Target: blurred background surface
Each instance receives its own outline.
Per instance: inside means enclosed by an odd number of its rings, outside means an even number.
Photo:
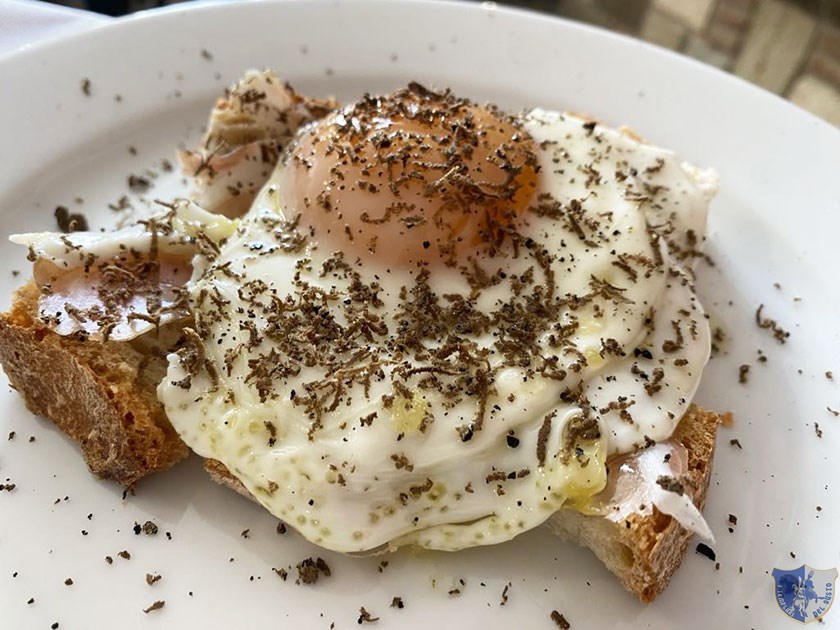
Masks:
[[[505,0],[497,3],[526,8],[587,23],[634,36],[731,72],[784,97],[840,128],[840,0]],[[186,0],[52,0],[57,4],[90,10],[114,16],[171,4]]]

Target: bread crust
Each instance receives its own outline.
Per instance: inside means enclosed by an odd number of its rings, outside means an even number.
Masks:
[[[684,558],[692,532],[684,528],[677,520],[653,507],[651,515],[632,514],[625,520],[616,523],[601,516],[584,514],[569,508],[560,511],[546,522],[550,529],[562,539],[589,548],[621,582],[625,588],[637,595],[642,602],[650,603],[666,588],[673,574]],[[684,486],[697,508],[703,510],[710,480],[717,428],[721,420],[720,415],[692,404],[676,428],[672,437],[687,449],[688,463]]]
[[[213,481],[221,485],[226,486],[233,490],[242,496],[256,502],[256,500],[238,478],[234,476],[222,462],[212,459],[204,459],[204,468]]]
[[[686,529],[675,519],[660,512],[654,507],[650,515],[632,514],[624,521],[616,523],[602,516],[583,514],[571,508],[562,509],[547,521],[547,526],[562,539],[589,548],[619,580],[626,589],[638,596],[643,603],[650,603],[664,590],[686,554],[688,543],[693,533]],[[692,404],[672,436],[685,447],[688,455],[688,469],[684,479],[686,490],[699,510],[703,509],[710,478],[717,428],[722,416]],[[218,460],[206,459],[204,465],[212,480],[229,487],[244,497],[255,500],[242,483]]]
[[[0,360],[11,385],[20,392],[28,408],[34,413],[48,418],[80,445],[89,470],[100,477],[114,480],[128,487],[149,474],[169,468],[189,455],[189,449],[180,439],[168,420],[156,396],[156,385],[164,373],[166,348],[174,344],[177,330],[164,330],[139,343],[85,341],[52,333],[36,316],[39,288],[31,281],[16,292],[10,312],[0,314]]]

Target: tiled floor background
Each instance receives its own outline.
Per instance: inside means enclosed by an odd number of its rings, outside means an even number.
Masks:
[[[630,34],[729,71],[789,99],[840,128],[840,0],[787,1],[779,0],[505,0],[510,3],[556,14]]]
[[[510,4],[563,16],[629,34],[687,55],[731,72],[785,97],[840,128],[840,0],[499,0],[499,4]],[[94,9],[113,14],[177,2],[182,0],[52,0],[65,5]]]

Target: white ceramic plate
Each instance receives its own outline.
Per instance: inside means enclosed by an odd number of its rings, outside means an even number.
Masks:
[[[725,354],[710,361],[698,399],[709,408],[734,411],[735,425],[721,430],[706,518],[716,534],[718,565],[691,551],[667,591],[651,606],[640,605],[587,551],[558,543],[545,531],[533,531],[506,545],[456,553],[401,553],[382,559],[351,559],[316,549],[291,532],[280,536],[269,514],[208,480],[195,460],[146,481],[124,500],[121,488],[88,475],[76,446],[45,421],[29,415],[15,393],[3,391],[0,403],[0,483],[15,483],[14,491],[0,493],[0,626],[13,628],[188,627],[354,628],[362,605],[386,628],[553,628],[550,612],[558,609],[575,628],[794,628],[774,603],[772,568],[840,566],[840,467],[831,454],[840,451],[840,422],[825,407],[840,408],[840,342],[837,240],[840,229],[840,132],[805,113],[730,76],[639,42],[566,22],[487,6],[426,2],[266,2],[197,6],[137,16],[1,59],[0,233],[54,229],[53,210],[58,203],[87,213],[95,227],[113,225],[122,215],[106,207],[127,192],[126,175],[158,168],[179,143],[194,143],[215,96],[247,67],[272,66],[304,93],[351,98],[418,80],[510,107],[537,106],[586,112],[612,124],[628,124],[652,141],[673,148],[695,164],[715,166],[722,186],[712,209],[708,250],[718,266],[702,268],[699,287],[709,311],[728,334]],[[332,577],[310,587],[282,581],[271,568],[289,568],[308,556],[321,555],[332,568]],[[24,251],[0,242],[2,301],[29,273]],[[755,324],[754,313],[761,303],[792,335],[783,346]],[[182,190],[179,176],[162,173],[145,197],[170,197]],[[133,525],[155,521],[159,535],[135,535]],[[737,383],[740,364],[752,364],[748,385]],[[826,614],[827,625],[840,625],[840,609]],[[142,610],[159,599],[166,607],[145,615]],[[147,572],[164,576],[155,586],[146,585]],[[403,597],[405,609],[389,608],[393,596]],[[83,77],[91,80],[90,97],[79,88]],[[738,516],[733,534],[727,531],[729,513]],[[447,594],[463,578],[460,597]],[[500,606],[502,590],[509,584],[507,605]]]

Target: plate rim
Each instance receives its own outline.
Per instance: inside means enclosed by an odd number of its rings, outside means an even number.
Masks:
[[[641,46],[652,49],[660,55],[664,52],[667,56],[674,57],[681,63],[695,64],[705,72],[711,71],[712,75],[725,75],[727,81],[735,80],[733,84],[744,84],[752,89],[749,93],[760,94],[766,91],[742,80],[705,64],[632,38],[568,20],[539,14],[531,11],[513,8],[497,8],[493,10],[505,13],[526,14],[528,18],[557,22],[565,27],[589,33],[587,37],[607,37],[611,39],[627,40],[635,47]],[[223,12],[231,8],[225,3],[200,2],[193,6],[175,6],[162,10],[153,10],[104,24],[91,30],[58,38],[42,44],[44,48],[67,46],[66,40],[73,40],[77,37],[84,38],[101,29],[126,28],[125,23],[134,24],[141,21],[146,25],[153,20],[164,19],[161,14],[182,13],[200,10],[207,6]],[[321,5],[329,6],[343,3],[326,0],[248,0],[246,4],[257,5],[305,4],[314,7]],[[478,5],[440,0],[418,0],[404,4],[426,5],[461,5],[480,12],[482,6],[486,10],[486,5]],[[795,111],[804,113],[820,123],[834,129],[831,125],[795,106],[777,96],[778,100],[786,103]],[[391,3],[386,0],[355,0],[370,5],[387,5]],[[0,77],[3,73],[5,58],[0,60]],[[840,141],[831,145],[840,150]],[[24,51],[40,50],[40,45]]]
[[[675,63],[682,63],[727,83],[733,89],[746,90],[754,96],[759,95],[785,105],[788,109],[817,123],[826,131],[834,132],[840,144],[840,129],[807,110],[796,105],[782,96],[729,72],[683,54],[633,36],[557,15],[552,15],[529,8],[500,4],[491,1],[471,2],[464,0],[192,0],[194,1],[141,10],[131,14],[108,20],[79,31],[60,34],[52,38],[23,45],[0,56],[0,76],[7,65],[17,63],[28,55],[51,54],[79,40],[95,37],[106,31],[148,27],[153,28],[156,23],[191,14],[225,12],[235,9],[268,6],[298,5],[320,12],[329,7],[358,5],[377,6],[401,10],[448,10],[481,13],[489,11],[498,15],[530,20],[535,23],[556,24],[595,37],[645,49],[647,54],[659,55]]]

